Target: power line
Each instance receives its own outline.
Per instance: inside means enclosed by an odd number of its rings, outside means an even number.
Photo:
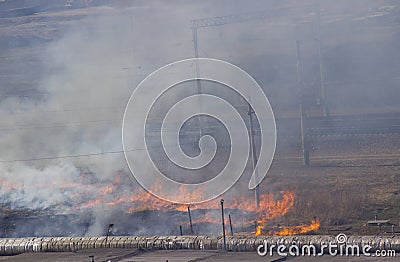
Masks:
[[[40,110],[32,111],[32,110],[29,112],[40,113],[53,113],[72,112],[83,112],[96,111],[108,109],[109,112],[118,112],[122,111],[122,113],[125,109],[125,107],[120,107],[114,106],[106,107],[102,106],[104,107],[96,107],[80,108],[76,108],[56,109]],[[16,115],[21,115],[21,114],[25,115],[27,113],[25,112],[14,112],[11,114]],[[126,104],[125,101],[124,104]]]
[[[4,163],[21,162],[37,161],[42,160],[46,160],[61,159],[70,158],[85,157],[102,155],[109,154],[120,154],[124,152],[125,151],[109,151],[105,152],[91,153],[85,154],[67,155],[63,156],[43,157],[38,158],[20,159],[4,160],[0,160],[0,163]]]
[[[124,153],[124,150],[118,150],[116,151],[106,151],[94,153],[80,154],[69,155],[59,156],[44,157],[34,158],[20,159],[0,160],[0,163],[5,163],[22,162],[37,161],[44,160],[65,159],[70,158],[87,157],[104,155],[111,154],[120,154]],[[139,148],[135,149],[125,150],[125,152],[131,152],[135,151],[146,150],[146,149],[142,148]],[[160,145],[156,146],[147,147],[147,149],[151,149],[164,147],[162,146],[164,145]],[[179,145],[186,145],[191,144],[193,143],[182,143]]]
[[[45,129],[58,128],[62,128],[74,126],[89,125],[101,124],[105,124],[117,122],[122,122],[122,120],[116,120],[110,119],[112,120],[98,120],[79,122],[72,122],[63,124],[59,124],[44,126],[38,126],[24,125],[20,125],[4,127],[0,127],[1,132],[2,131],[11,130],[15,130],[34,129]]]

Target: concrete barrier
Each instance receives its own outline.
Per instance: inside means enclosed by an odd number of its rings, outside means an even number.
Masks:
[[[166,250],[183,249],[206,250],[214,250],[223,249],[223,241],[222,237],[207,236],[109,236],[107,240],[105,236],[93,236],[91,237],[51,237],[29,238],[0,238],[0,255],[12,255],[30,252],[72,252],[86,249],[105,248],[130,248],[150,250]],[[257,237],[226,237],[227,250],[241,252],[255,252],[258,246],[266,241],[270,245],[285,245],[287,246],[295,244],[300,246],[313,244],[317,249],[321,249],[321,243],[337,243],[335,236],[319,235],[311,236],[296,236],[274,237],[269,236]],[[348,236],[346,244],[351,245],[357,245],[360,249],[366,245],[372,246],[371,252],[378,250],[394,250],[400,253],[400,236]]]

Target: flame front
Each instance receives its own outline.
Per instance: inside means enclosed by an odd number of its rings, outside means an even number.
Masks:
[[[258,224],[256,228],[255,235],[258,236],[265,235],[272,236],[270,235],[277,236],[282,236],[295,235],[304,234],[313,231],[318,230],[320,226],[320,222],[318,219],[314,218],[311,222],[310,224],[306,224],[293,226],[286,226],[282,227],[279,231],[273,232],[270,231],[265,233],[262,232],[263,226],[263,225]]]
[[[274,235],[279,236],[295,235],[307,233],[311,231],[318,230],[320,226],[320,221],[316,218],[312,220],[311,224],[307,225],[301,225],[289,227],[283,227],[280,232],[275,232]]]
[[[47,185],[43,184],[23,185],[13,183],[4,179],[0,179],[2,187],[10,191],[17,190],[22,190],[27,187],[38,187],[36,188],[48,187],[57,188],[61,190],[70,191],[75,188],[82,187],[87,190],[72,191],[72,199],[73,205],[76,210],[88,209],[100,206],[106,207],[117,206],[122,209],[126,208],[127,212],[131,213],[150,210],[162,212],[172,211],[187,212],[189,205],[174,204],[164,201],[155,197],[146,191],[140,188],[128,194],[123,189],[121,179],[122,174],[118,173],[112,181],[95,189],[97,185],[74,183],[51,182]],[[295,196],[294,192],[286,190],[278,193],[260,194],[258,206],[253,199],[243,196],[232,198],[225,197],[225,212],[235,212],[233,224],[238,229],[240,224],[242,228],[247,228],[246,233],[252,227],[256,236],[265,235],[275,235],[280,236],[306,233],[318,229],[321,223],[315,218],[311,224],[288,227],[282,227],[278,231],[266,229],[269,222],[274,219],[284,216],[295,205]],[[220,201],[217,199],[203,203],[189,206],[191,210],[204,210],[193,217],[193,224],[210,223],[221,224],[220,209]],[[187,201],[189,199],[198,199],[198,195],[202,192],[187,192],[182,188],[176,193]],[[155,183],[154,190],[162,186],[158,183]],[[229,224],[227,217],[225,223]]]

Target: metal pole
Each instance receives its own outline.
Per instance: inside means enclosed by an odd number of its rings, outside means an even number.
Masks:
[[[131,33],[132,51],[131,49],[132,53],[131,59],[132,69],[132,74],[133,76],[136,72],[135,71],[135,66],[134,68],[135,63],[134,56],[135,58],[134,46],[135,48],[134,31],[134,27],[133,18],[134,17],[130,16],[130,21]]]
[[[198,41],[198,29],[197,27],[193,25],[192,28],[193,42],[194,48],[195,58],[199,58]],[[202,116],[198,116],[198,120],[197,123],[199,127],[200,137],[201,137],[203,133],[202,126]],[[202,92],[201,80],[199,79],[196,80],[197,90],[197,94],[201,94]],[[200,75],[199,70],[199,66],[197,60],[196,63],[196,76],[198,79]],[[199,102],[199,111],[201,111],[202,110],[201,99]]]
[[[224,209],[223,205],[224,201],[225,200],[221,199],[221,209],[222,221],[222,225],[223,241],[223,249],[226,250],[226,239],[225,230],[224,215]]]
[[[191,27],[192,31],[193,43],[194,46],[195,58],[198,58],[199,56],[198,48],[197,35],[197,29],[199,29],[195,26],[193,26]]]
[[[320,77],[321,97],[321,103],[323,111],[323,116],[327,116],[328,114],[325,97],[325,84],[323,70],[322,50],[322,46],[320,30],[321,20],[321,12],[320,8],[319,3],[320,2],[316,1],[316,9],[317,29],[317,36],[318,48],[319,68]]]
[[[257,162],[257,158],[255,144],[254,133],[254,129],[252,117],[252,114],[254,114],[254,112],[252,108],[251,107],[250,103],[248,103],[248,110],[250,131],[250,143],[251,149],[252,165],[252,169],[254,173],[256,166]],[[255,188],[255,199],[256,207],[259,207],[260,202],[259,193],[259,186],[258,184]],[[256,181],[258,181],[258,174],[257,172],[255,173]]]
[[[302,85],[300,67],[300,44],[298,39],[296,42],[296,47],[297,67],[297,77],[298,85],[299,105],[300,115],[301,141],[303,160],[303,165],[308,166],[309,166],[309,154],[306,142],[304,123],[305,114],[303,104],[303,98]]]
[[[231,214],[228,215],[229,219],[229,222],[230,226],[231,236],[235,235],[233,234],[233,230],[231,218]]]
[[[178,226],[180,227],[180,236],[184,235],[183,234],[182,225]]]
[[[188,206],[188,213],[190,226],[191,232],[191,234],[194,234],[192,221],[190,209],[190,206]]]

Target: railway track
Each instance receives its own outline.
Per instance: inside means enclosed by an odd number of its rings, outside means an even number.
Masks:
[[[306,128],[305,129],[306,135],[311,136],[341,135],[355,135],[378,134],[400,134],[400,114],[382,114],[380,115],[361,115],[339,116],[317,117],[307,118],[305,124]]]
[[[358,115],[335,116],[319,117],[305,117],[305,135],[310,137],[317,136],[336,136],[359,135],[392,134],[400,134],[400,113],[395,113],[391,114],[380,114]],[[277,118],[276,121],[277,133],[278,137],[292,137],[296,138],[301,136],[300,127],[300,118]],[[198,126],[192,125],[179,134],[183,138],[192,138],[198,135]],[[207,133],[211,133],[215,134],[219,133],[221,126],[214,123],[208,123],[203,127],[203,131]],[[153,122],[146,134],[155,137],[160,135],[160,124],[154,124],[157,122]],[[256,136],[260,134],[260,130],[257,125],[254,130]]]

